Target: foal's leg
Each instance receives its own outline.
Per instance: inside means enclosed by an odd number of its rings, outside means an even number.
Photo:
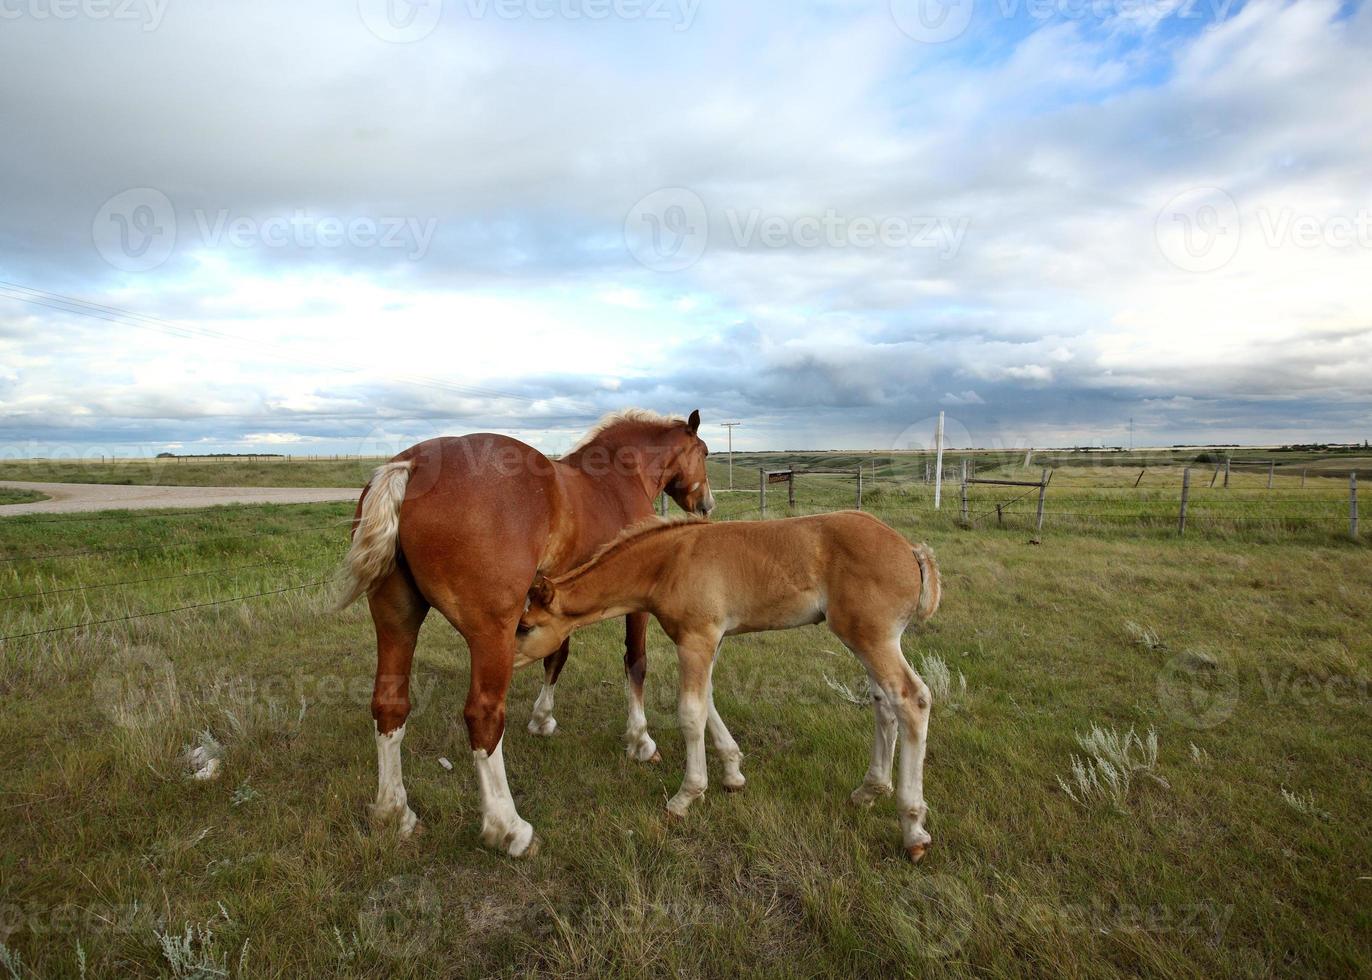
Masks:
[[[876,682],[872,681],[870,685],[875,724],[871,763],[862,785],[851,794],[852,804],[870,807],[877,797],[891,795],[893,791],[891,777],[898,726],[898,720],[895,710]]]
[[[505,770],[502,747],[505,724],[505,700],[512,675],[516,643],[515,632],[516,620],[505,622],[487,621],[474,626],[464,624],[463,632],[468,642],[471,656],[471,682],[464,711],[480,791],[482,818],[482,840],[488,846],[516,857],[532,856],[537,850],[537,842],[531,825],[519,816],[510,791]]]
[[[544,661],[545,680],[534,704],[528,726],[528,731],[532,734],[542,736],[551,736],[557,728],[557,721],[553,715],[554,699],[554,689],[561,671],[567,660],[569,654],[570,638],[565,640],[559,649]]]
[[[871,669],[884,696],[889,700],[898,720],[901,738],[900,766],[896,797],[905,848],[912,861],[918,861],[922,858],[931,842],[931,835],[922,827],[927,811],[922,785],[927,729],[932,700],[928,687],[906,662],[899,646],[899,640],[894,640],[875,657]]]
[[[646,651],[646,636],[650,616],[646,613],[634,613],[626,616],[626,651],[624,657],[628,706],[627,725],[624,738],[627,756],[636,761],[645,762],[661,762],[661,757],[654,740],[648,735],[646,716],[644,708],[644,685],[647,664]]]
[[[740,768],[742,753],[717,710],[713,698],[713,660],[717,660],[719,649],[717,645],[712,662],[710,679],[707,689],[707,727],[716,751],[725,769],[722,784],[726,791],[732,792],[741,790],[746,782]]]
[[[677,644],[680,668],[678,716],[685,744],[686,770],[680,790],[667,803],[668,812],[677,817],[684,817],[691,803],[704,793],[708,784],[704,738],[708,713],[710,678],[714,650],[718,642],[691,640]]]
[[[371,708],[374,720],[378,763],[378,788],[376,801],[368,806],[369,817],[377,824],[395,823],[402,838],[410,836],[418,824],[416,814],[409,808],[402,775],[401,748],[405,733],[405,722],[410,711],[409,686],[412,661],[419,631],[429,607],[404,570],[397,568],[371,594],[368,599],[377,639],[377,664]]]

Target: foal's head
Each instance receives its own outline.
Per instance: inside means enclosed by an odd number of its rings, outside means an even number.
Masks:
[[[532,659],[541,659],[555,652],[571,632],[574,622],[563,614],[557,601],[555,586],[540,572],[528,593],[526,608],[518,623],[518,646],[521,655]]]
[[[686,423],[673,432],[668,451],[666,471],[668,478],[665,490],[684,511],[706,517],[716,506],[706,471],[707,446],[699,437],[700,413],[696,409],[690,415]]]

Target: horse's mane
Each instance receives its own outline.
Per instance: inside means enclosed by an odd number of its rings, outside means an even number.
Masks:
[[[663,517],[652,517],[628,526],[594,552],[592,556],[580,565],[552,580],[556,584],[563,584],[581,576],[611,553],[643,537],[686,525],[704,524],[709,523],[705,518],[689,514],[669,518]]]
[[[678,416],[666,416],[647,409],[635,408],[627,408],[607,414],[600,419],[566,455],[572,455],[584,449],[612,429],[623,424],[640,424],[659,425],[665,428],[673,425],[684,424],[685,420]]]

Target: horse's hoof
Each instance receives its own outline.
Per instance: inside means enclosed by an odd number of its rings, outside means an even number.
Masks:
[[[549,737],[553,735],[557,728],[557,722],[555,717],[549,716],[542,719],[531,719],[528,724],[528,731],[533,735],[543,737]]]
[[[738,793],[743,791],[747,783],[742,781],[736,784],[722,783],[722,786],[725,792],[730,793]]]
[[[662,757],[660,751],[655,750],[651,756],[646,761],[652,764],[658,764],[662,762]]]
[[[517,854],[511,853],[510,856],[520,860],[525,860],[533,858],[537,856],[540,850],[542,843],[542,839],[535,834],[531,839],[526,848],[521,852]]]
[[[914,863],[918,863],[925,855],[930,845],[926,843],[920,843],[909,846],[906,850],[910,860]]]

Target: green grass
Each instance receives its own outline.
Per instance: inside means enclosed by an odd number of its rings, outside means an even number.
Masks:
[[[168,974],[156,934],[210,926],[209,958],[247,976],[636,975],[1365,975],[1372,971],[1372,773],[1369,769],[1372,575],[1366,547],[1314,529],[1275,534],[1241,525],[1179,539],[1164,527],[1052,524],[1035,546],[1028,523],[959,528],[955,490],[939,514],[927,509],[924,486],[881,479],[867,504],[912,538],[931,542],[945,574],[945,604],[929,629],[905,637],[912,663],[934,653],[967,678],[967,692],[934,704],[926,776],[934,848],[918,868],[904,861],[891,801],[857,812],[845,802],[867,767],[871,714],[842,700],[825,678],[856,685],[857,665],[822,626],[728,640],[716,674],[716,701],[745,754],[746,792],[727,796],[715,785],[679,824],[662,807],[682,779],[682,749],[674,721],[675,657],[656,625],[650,635],[649,720],[665,761],[643,766],[624,759],[620,626],[607,623],[580,633],[558,691],[558,734],[537,740],[523,730],[542,673],[528,669],[514,678],[505,753],[518,806],[545,842],[538,858],[516,863],[480,847],[476,789],[461,719],[469,666],[463,641],[435,616],[423,628],[405,753],[407,788],[428,832],[406,844],[368,827],[362,811],[376,789],[369,703],[374,658],[366,610],[327,613],[321,588],[0,644],[0,938],[34,976],[76,975],[78,942],[91,976]],[[308,584],[328,575],[344,551],[349,504],[67,518],[17,516],[0,520],[0,557],[119,548],[65,559],[0,562],[0,596],[146,578],[143,584],[0,602],[0,635]],[[1135,779],[1122,809],[1077,806],[1058,785],[1091,726],[1158,732],[1160,777]],[[208,784],[186,780],[180,751],[207,728],[224,746],[224,775]],[[843,478],[803,478],[800,511],[844,506],[853,487]],[[756,493],[719,494],[724,518],[756,517]],[[1092,489],[1060,471],[1048,498]]]
[[[6,487],[0,487],[0,506],[14,504],[35,502],[48,499],[47,495],[36,491]]]

